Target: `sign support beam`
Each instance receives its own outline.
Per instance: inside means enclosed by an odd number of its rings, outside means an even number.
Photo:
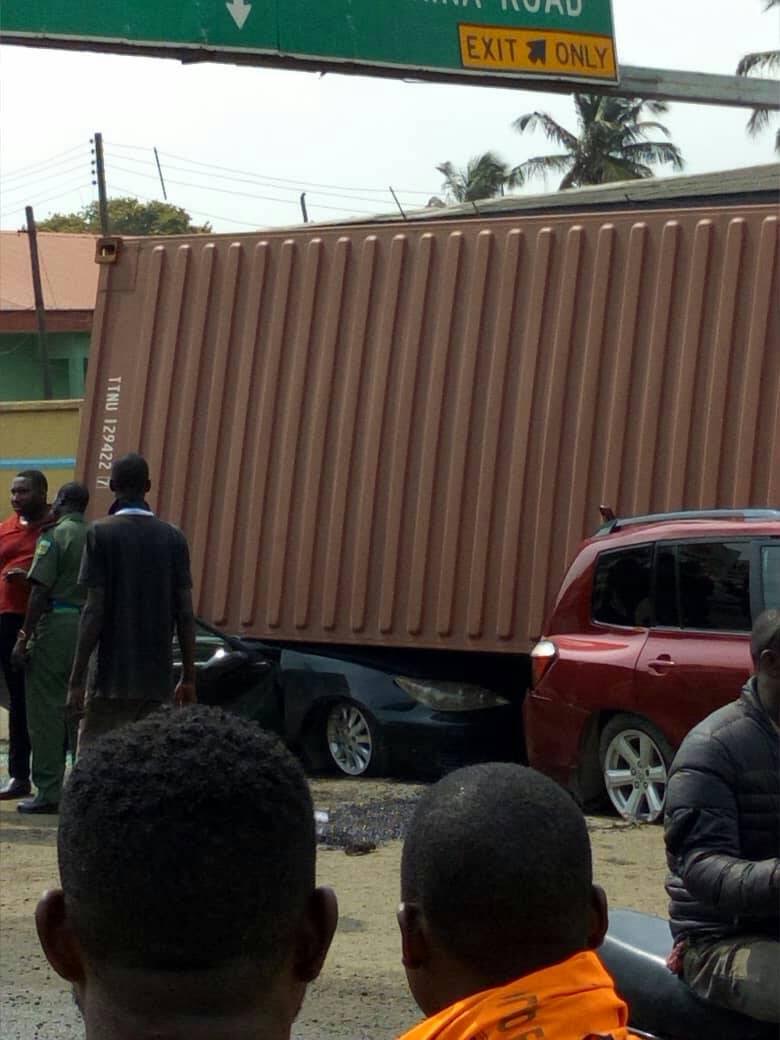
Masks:
[[[593,82],[581,84],[551,79],[509,79],[485,74],[474,80],[474,84],[517,90],[571,94],[575,92],[594,93],[620,97],[629,96],[657,100],[740,108],[765,108],[771,111],[780,111],[780,83],[776,80],[621,65],[619,84]],[[315,71],[387,76],[412,81],[417,80],[465,84],[462,76],[381,69],[354,68],[340,63],[336,65],[318,62]],[[233,54],[222,58],[199,58],[190,53],[180,55],[182,63],[207,60],[227,61],[238,64],[263,64],[279,67],[280,62],[261,62]],[[285,67],[303,67],[301,62],[288,62]]]
[[[465,76],[464,72],[372,65],[367,62],[329,61],[323,58],[261,53],[216,47],[185,47],[178,45],[139,44],[123,41],[102,42],[82,39],[48,38],[37,35],[15,35],[11,32],[3,32],[1,37],[3,44],[74,50],[134,54],[180,60],[184,64],[212,62],[251,66],[282,68],[329,73],[369,75],[416,81],[463,83],[508,89],[570,94],[577,91],[615,96],[632,96],[656,100],[741,108],[764,108],[771,111],[780,111],[780,82],[775,80],[625,65],[620,66],[618,83],[593,80],[587,83],[544,77],[517,78],[484,71]]]
[[[620,69],[620,84],[616,87],[609,85],[594,85],[587,89],[607,94],[634,96],[656,100],[664,100],[731,107],[765,108],[776,111],[780,109],[780,85],[779,81],[729,75],[723,75],[622,65]]]

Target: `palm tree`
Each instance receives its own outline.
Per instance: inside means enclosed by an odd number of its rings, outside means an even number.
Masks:
[[[657,121],[647,121],[642,118],[645,109],[654,116],[668,112],[668,107],[664,102],[624,97],[611,97],[594,94],[574,94],[580,132],[576,135],[563,127],[548,114],[541,112],[526,113],[511,124],[520,133],[541,129],[549,139],[565,150],[561,153],[530,158],[509,172],[516,183],[521,184],[535,176],[545,176],[551,172],[564,174],[559,189],[625,180],[653,177],[652,164],[668,164],[679,170],[684,166],[679,148],[667,141],[648,140],[648,134],[653,130],[669,138],[668,128]]]
[[[504,188],[514,184],[514,178],[506,163],[492,151],[487,151],[481,155],[471,158],[464,169],[455,167],[448,161],[435,167],[445,178],[442,186],[449,200],[460,203],[469,202],[490,198],[503,194]]]
[[[760,73],[771,73],[780,69],[780,50],[770,50],[750,53],[744,56],[737,66],[737,75],[744,76]],[[770,113],[767,108],[755,108],[747,125],[748,132],[752,135],[756,135],[764,130],[768,126]],[[780,0],[764,0],[764,10],[767,12],[776,7],[780,7]],[[775,150],[780,154],[780,130],[777,130],[775,142]]]

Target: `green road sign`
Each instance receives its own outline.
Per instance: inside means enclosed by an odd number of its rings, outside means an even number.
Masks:
[[[0,36],[7,42],[177,56],[191,59],[251,62],[279,65],[304,65],[393,75],[415,73],[430,77],[473,77],[492,80],[525,77],[607,83],[618,81],[611,0],[226,0],[43,0],[1,0]]]

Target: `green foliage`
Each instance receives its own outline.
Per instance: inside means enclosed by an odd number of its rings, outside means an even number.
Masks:
[[[741,76],[775,74],[780,68],[780,50],[769,50],[746,54],[740,61],[737,67],[737,75]],[[753,136],[762,132],[768,127],[770,119],[770,113],[769,109],[759,107],[754,109],[747,125],[748,132]],[[780,0],[765,0],[763,9],[767,12],[776,7],[780,7]],[[780,130],[778,130],[775,139],[775,150],[780,155]]]
[[[443,188],[449,201],[460,203],[471,202],[503,194],[504,188],[512,186],[514,178],[506,163],[493,152],[489,151],[469,160],[465,168],[456,168],[449,160],[435,167],[444,177]]]
[[[536,176],[545,176],[551,172],[565,175],[559,184],[560,189],[650,177],[654,175],[653,164],[668,164],[679,170],[684,166],[680,150],[669,141],[647,140],[651,131],[669,137],[668,128],[657,121],[643,119],[645,111],[657,116],[668,111],[667,103],[631,97],[614,97],[581,93],[573,95],[578,121],[578,133],[574,134],[555,121],[549,114],[542,112],[527,113],[514,121],[513,126],[520,133],[539,129],[563,151],[557,154],[534,157],[518,165],[510,173],[516,184],[522,184]]]
[[[190,216],[185,210],[166,202],[156,201],[142,202],[131,196],[108,199],[109,229],[110,234],[127,235],[173,235],[199,233],[209,233],[212,229],[209,223],[200,226],[194,225]],[[80,209],[79,213],[63,214],[57,213],[38,224],[38,230],[74,233],[101,233],[99,207],[96,201]]]

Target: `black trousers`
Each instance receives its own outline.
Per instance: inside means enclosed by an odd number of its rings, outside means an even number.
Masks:
[[[19,631],[24,621],[24,615],[16,613],[1,613],[0,618],[0,662],[10,694],[9,715],[9,773],[11,778],[21,781],[30,781],[30,757],[31,751],[27,725],[25,694],[24,673],[11,668],[10,657]]]

